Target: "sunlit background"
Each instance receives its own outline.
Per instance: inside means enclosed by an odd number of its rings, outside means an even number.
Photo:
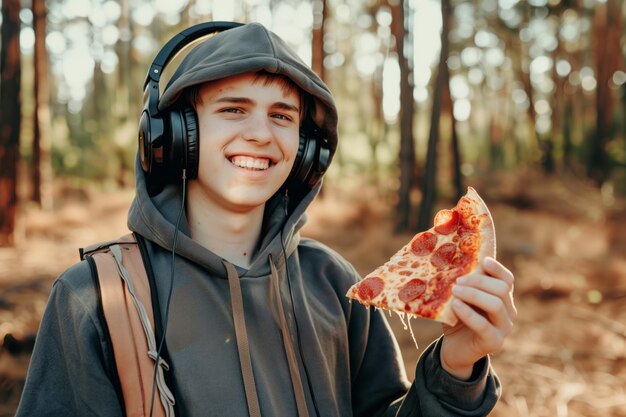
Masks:
[[[462,187],[473,185],[486,200],[496,223],[499,259],[516,273],[515,294],[521,316],[503,351],[492,357],[505,389],[493,417],[626,417],[626,215],[626,0],[45,0],[44,20],[32,8],[44,0],[2,0],[3,12],[8,4],[20,15],[0,24],[3,30],[11,26],[21,49],[3,65],[21,63],[20,94],[4,102],[0,117],[0,243],[0,417],[12,416],[21,392],[32,343],[53,280],[77,259],[76,248],[125,233],[126,215],[133,191],[138,116],[143,106],[143,85],[148,67],[161,46],[180,31],[196,23],[214,20],[258,21],[279,34],[331,87],[339,109],[339,147],[320,196],[312,203],[304,233],[336,249],[365,275],[408,241],[418,229],[418,216],[426,212],[427,190],[436,190],[430,209],[451,206]],[[391,319],[410,374],[420,352],[402,326]],[[437,323],[415,320],[412,327],[422,347],[442,332]],[[6,146],[10,139],[19,144],[16,170],[9,172]],[[164,71],[162,89],[185,51]],[[11,77],[2,77],[0,99],[10,90]],[[17,185],[17,197],[9,207],[8,187]],[[48,66],[34,57],[43,50]],[[45,21],[45,37],[38,30]]]
[[[574,91],[590,102],[598,84],[590,48],[593,12],[600,0],[580,0],[575,8],[566,8],[559,0],[484,0],[479,2],[453,1],[451,29],[448,38],[452,46],[447,60],[454,115],[460,134],[466,138],[482,134],[490,122],[490,115],[497,111],[519,141],[529,141],[527,123],[534,122],[534,135],[552,134],[557,83],[563,83],[562,89]],[[47,1],[48,31],[46,41],[54,83],[54,98],[58,105],[56,115],[62,118],[65,111],[88,119],[83,134],[99,135],[97,118],[116,116],[121,134],[112,135],[120,146],[131,146],[134,117],[140,109],[141,74],[163,43],[179,29],[205,20],[233,20],[261,22],[286,39],[306,62],[311,62],[311,37],[316,2],[290,0],[208,1],[162,0],[151,2],[137,0],[117,1]],[[347,167],[352,161],[358,166],[371,160],[371,150],[362,145],[370,134],[362,123],[373,112],[371,98],[357,107],[354,102],[360,94],[366,94],[372,83],[381,82],[384,122],[392,126],[397,122],[400,109],[400,71],[391,33],[392,15],[390,7],[363,0],[327,0],[329,12],[324,45],[325,78],[339,99],[342,133],[352,152],[341,156]],[[441,2],[432,0],[406,1],[405,26],[410,29],[404,52],[411,63],[417,119],[427,115],[440,51]],[[111,109],[111,115],[101,115],[85,108],[98,92],[98,87],[128,90],[116,99],[131,98],[131,106],[121,102]],[[20,16],[22,26],[20,39],[22,52],[27,60],[34,52],[33,14],[25,0]],[[392,128],[376,149],[376,156],[383,166],[395,163],[398,145],[397,132]],[[70,169],[81,162],[74,145],[69,143],[59,167]],[[610,88],[615,91],[623,87],[626,77],[623,66],[610,75]],[[62,120],[56,119],[55,139],[61,148],[67,128]],[[531,86],[524,85],[520,72],[527,73]],[[418,129],[427,129],[425,120]],[[120,67],[120,59],[130,62]],[[527,120],[531,112],[536,120]]]

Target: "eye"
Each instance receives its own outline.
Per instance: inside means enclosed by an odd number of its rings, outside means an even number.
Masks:
[[[242,110],[238,108],[228,107],[226,108],[220,109],[220,112],[225,113],[241,113],[242,111]]]
[[[270,116],[272,117],[280,120],[291,121],[294,119],[290,116],[285,114],[275,113]]]

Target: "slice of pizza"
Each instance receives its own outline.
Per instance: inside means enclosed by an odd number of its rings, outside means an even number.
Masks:
[[[439,321],[452,326],[457,323],[457,318],[451,309],[452,295],[452,288],[458,278],[481,268],[482,260],[487,256],[495,257],[496,253],[495,229],[491,215],[483,200],[473,188],[468,187],[468,191],[458,202],[454,208],[440,211],[436,214],[433,228],[417,234],[387,262],[376,269],[350,288],[346,295],[366,306],[372,306],[415,317],[419,317]]]

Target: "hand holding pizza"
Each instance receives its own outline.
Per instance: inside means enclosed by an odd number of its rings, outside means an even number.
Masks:
[[[511,331],[516,314],[512,295],[514,279],[512,273],[496,260],[496,236],[492,217],[485,203],[473,188],[468,187],[468,191],[451,210],[440,210],[435,217],[433,227],[416,235],[384,264],[377,268],[349,289],[346,295],[364,305],[393,311],[403,316],[431,319],[444,323],[444,337],[441,352],[441,359],[443,368],[460,379],[468,379],[471,375],[474,363],[484,356],[501,348],[505,338]]]
[[[482,264],[484,273],[475,272],[458,279],[452,291],[454,295],[452,303],[452,308],[459,321],[455,326],[444,325],[444,337],[441,352],[441,363],[445,370],[458,378],[467,380],[471,376],[474,363],[484,356],[497,351],[501,348],[507,335],[511,332],[517,313],[513,299],[513,289],[514,279],[513,274],[494,258],[486,257]]]

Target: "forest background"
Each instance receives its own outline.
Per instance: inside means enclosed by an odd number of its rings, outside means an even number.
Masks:
[[[286,39],[332,88],[340,113],[340,148],[326,179],[322,196],[310,209],[310,220],[303,232],[342,252],[363,275],[384,261],[418,231],[429,228],[435,211],[452,205],[469,184],[478,190],[493,212],[498,238],[498,256],[516,275],[516,300],[520,313],[517,326],[503,350],[492,358],[505,387],[502,399],[494,411],[494,416],[626,416],[626,95],[626,3],[622,0],[231,0],[2,0],[0,67],[0,417],[13,415],[23,384],[32,344],[54,277],[77,260],[77,248],[124,233],[126,211],[132,195],[137,126],[147,68],[161,45],[185,27],[208,20],[260,21]],[[438,323],[412,320],[418,348],[397,318],[390,315],[411,378],[416,359],[425,346],[441,332]]]

